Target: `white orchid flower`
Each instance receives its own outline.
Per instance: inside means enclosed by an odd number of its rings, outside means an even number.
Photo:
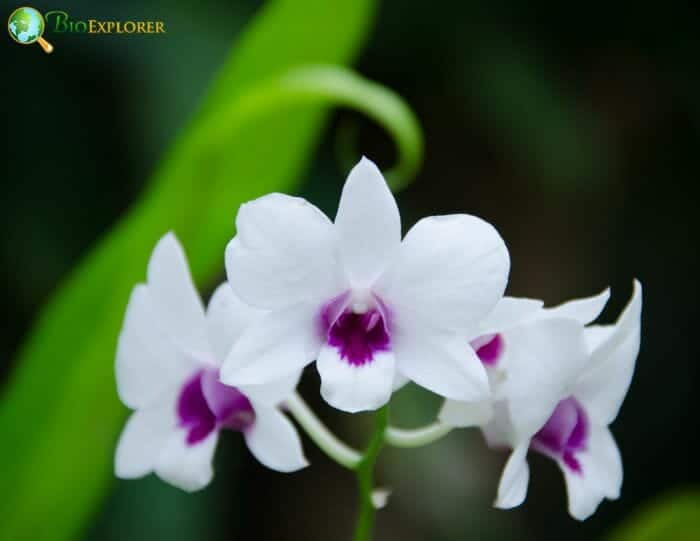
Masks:
[[[422,219],[401,239],[400,217],[396,202],[378,168],[364,157],[348,175],[334,223],[306,200],[275,193],[241,206],[236,220],[237,234],[226,249],[227,276],[236,294],[247,303],[270,312],[250,326],[233,347],[222,368],[222,381],[235,386],[259,385],[286,377],[293,379],[314,359],[321,377],[321,393],[328,403],[348,413],[379,408],[389,400],[394,386],[408,379],[438,394],[458,400],[482,401],[490,394],[486,372],[474,351],[464,345],[464,329],[473,328],[494,308],[503,294],[509,270],[509,257],[504,242],[493,227],[479,218],[462,214]]]
[[[147,284],[137,285],[132,292],[118,344],[116,363],[117,388],[121,400],[134,411],[123,430],[116,452],[115,465],[117,477],[138,478],[154,472],[165,481],[187,491],[202,489],[213,477],[212,460],[220,431],[228,429],[241,432],[251,452],[263,464],[273,469],[285,472],[297,470],[307,465],[295,427],[276,406],[250,398],[239,389],[223,385],[219,380],[219,367],[223,359],[250,321],[260,317],[260,312],[249,307],[236,298],[228,284],[224,283],[214,293],[206,313],[193,284],[182,248],[173,234],[166,234],[155,247],[148,266]],[[260,395],[269,392],[280,395],[276,387],[291,388],[295,382],[273,382],[270,388],[256,390]]]
[[[629,387],[640,345],[642,290],[640,283],[635,280],[633,297],[615,324],[606,326],[591,326],[583,328],[587,356],[582,368],[563,389],[548,418],[530,438],[523,438],[517,429],[521,412],[506,400],[496,403],[493,416],[483,429],[487,441],[491,447],[509,447],[513,449],[504,469],[499,486],[496,507],[509,508],[522,504],[526,496],[529,479],[529,470],[526,459],[527,452],[531,449],[554,459],[564,474],[569,502],[569,514],[580,521],[593,514],[603,499],[615,499],[619,496],[623,475],[620,453],[608,427],[615,419]],[[594,298],[570,303],[552,311],[572,317],[575,312],[581,324],[598,312]],[[532,403],[540,401],[540,386],[528,387]],[[587,310],[566,312],[578,306]],[[552,335],[551,339],[554,344],[560,337]],[[568,359],[561,357],[560,362],[568,364]],[[507,348],[507,334],[504,343]]]
[[[451,400],[446,400],[439,414],[440,421],[455,427],[482,426],[488,422],[497,407],[508,412],[513,432],[512,440],[523,441],[529,439],[546,421],[573,379],[578,376],[587,360],[587,353],[582,326],[598,318],[609,298],[609,289],[595,296],[571,301],[553,308],[544,308],[541,300],[504,297],[473,333],[470,344],[485,367],[489,378],[491,394],[486,400],[477,403]]]

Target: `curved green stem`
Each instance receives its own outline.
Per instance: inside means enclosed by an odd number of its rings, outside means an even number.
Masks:
[[[384,442],[385,432],[388,422],[388,405],[380,409],[375,414],[375,425],[373,435],[363,456],[355,471],[357,479],[360,501],[360,510],[353,539],[355,541],[367,541],[371,539],[376,509],[372,500],[373,482],[373,472],[376,461]]]
[[[301,426],[318,447],[332,459],[341,465],[351,470],[355,470],[363,459],[362,455],[357,451],[340,440],[320,421],[298,393],[295,392],[292,396],[285,401],[287,408]]]
[[[337,438],[316,416],[299,394],[295,393],[284,402],[288,410],[318,447],[331,458],[341,465],[354,471],[356,475],[359,495],[359,503],[360,509],[353,541],[369,541],[371,537],[376,509],[372,496],[374,488],[373,477],[374,466],[380,451],[385,441],[388,423],[388,405],[378,410],[375,414],[375,424],[373,434],[365,451],[361,454]]]
[[[436,441],[450,433],[453,428],[438,421],[429,425],[415,429],[402,429],[394,427],[387,427],[385,434],[385,440],[388,444],[396,447],[409,448],[420,447]]]
[[[396,447],[409,448],[420,447],[434,442],[448,434],[453,428],[438,421],[429,425],[415,429],[404,429],[388,426],[388,405],[375,412],[375,424],[373,434],[367,447],[362,454],[340,440],[320,421],[296,391],[285,403],[288,410],[318,447],[332,459],[344,467],[354,471],[357,479],[360,509],[353,541],[369,541],[371,537],[376,509],[372,496],[374,490],[373,473],[375,464],[382,446],[386,443]]]

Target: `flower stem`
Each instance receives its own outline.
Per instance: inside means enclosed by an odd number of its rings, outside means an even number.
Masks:
[[[393,427],[387,427],[385,434],[385,442],[395,447],[410,448],[423,446],[438,440],[448,434],[453,428],[439,422],[435,422],[427,426],[415,429],[401,429]]]
[[[374,524],[375,508],[372,499],[374,466],[385,439],[385,433],[388,423],[388,405],[379,409],[375,414],[375,425],[372,437],[359,463],[355,469],[357,479],[360,502],[360,510],[353,539],[355,541],[370,541]]]
[[[318,447],[330,457],[342,466],[356,471],[364,457],[361,454],[340,440],[320,421],[298,393],[295,392],[292,396],[287,399],[285,403],[289,411]]]

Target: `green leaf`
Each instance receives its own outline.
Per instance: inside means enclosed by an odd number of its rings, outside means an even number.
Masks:
[[[0,539],[70,539],[79,533],[109,487],[114,447],[126,413],[117,399],[113,374],[114,349],[130,289],[144,278],[147,259],[158,237],[173,229],[186,247],[196,283],[206,286],[223,271],[223,248],[234,232],[232,223],[239,204],[268,192],[294,190],[309,159],[331,104],[356,108],[382,123],[396,139],[400,160],[393,179],[400,185],[417,169],[423,148],[417,120],[397,95],[337,65],[352,60],[365,34],[373,9],[372,0],[281,0],[267,4],[242,36],[192,122],[177,139],[142,196],[120,223],[77,265],[41,313],[18,356],[17,367],[5,392],[0,410],[2,485],[6,497],[0,503]]]
[[[606,537],[607,541],[696,541],[700,532],[700,490],[692,489],[663,496],[650,504],[646,505],[626,520],[610,535]]]

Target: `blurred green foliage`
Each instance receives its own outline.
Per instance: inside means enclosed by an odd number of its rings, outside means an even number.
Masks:
[[[645,506],[627,519],[610,536],[606,537],[606,541],[696,541],[700,536],[700,490],[695,489],[666,495]]]
[[[416,119],[396,95],[339,67],[353,59],[365,37],[373,11],[373,0],[301,1],[280,0],[268,3],[257,15],[236,44],[197,114],[171,148],[138,202],[114,229],[108,233],[68,277],[44,309],[21,350],[0,409],[0,429],[7,444],[0,450],[5,494],[13,495],[0,501],[0,539],[69,539],[79,532],[109,485],[114,445],[126,412],[117,399],[113,374],[113,353],[130,288],[144,277],[147,258],[158,237],[173,229],[186,247],[196,283],[207,284],[221,272],[223,248],[233,233],[233,219],[240,203],[271,191],[293,191],[316,143],[329,105],[339,104],[358,108],[381,122],[396,139],[401,156],[397,173],[404,178],[416,169],[421,155],[421,137]]]
[[[476,58],[469,73],[471,95],[479,114],[483,115],[492,137],[500,137],[523,167],[534,171],[548,187],[558,191],[590,191],[604,183],[610,166],[600,119],[548,72],[546,64],[542,60],[504,41],[495,46],[482,46],[475,54]]]

